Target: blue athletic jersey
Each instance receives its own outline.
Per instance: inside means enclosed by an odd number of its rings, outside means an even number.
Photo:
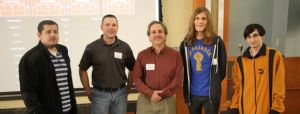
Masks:
[[[201,96],[208,96],[209,94],[209,89],[210,71],[212,59],[213,50],[213,46],[209,45],[205,45],[203,42],[203,40],[196,40],[196,41],[193,46],[190,46],[189,49],[190,52],[188,53],[190,54],[189,58],[191,65],[191,93],[192,95]]]

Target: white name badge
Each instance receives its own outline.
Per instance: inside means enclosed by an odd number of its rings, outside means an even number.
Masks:
[[[122,59],[122,53],[118,52],[114,52],[114,57],[120,59]]]
[[[155,64],[146,64],[146,70],[155,70]]]
[[[218,63],[218,59],[213,59],[212,63],[213,65],[217,65]]]

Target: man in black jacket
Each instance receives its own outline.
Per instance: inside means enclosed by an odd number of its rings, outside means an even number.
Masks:
[[[70,61],[67,48],[65,46],[58,44],[59,38],[58,24],[51,20],[44,20],[39,23],[37,36],[39,37],[39,41],[38,45],[34,47],[24,54],[19,64],[19,70],[20,88],[23,99],[27,109],[26,113],[29,114],[77,114],[76,102],[74,94],[74,90],[73,85],[71,74]]]

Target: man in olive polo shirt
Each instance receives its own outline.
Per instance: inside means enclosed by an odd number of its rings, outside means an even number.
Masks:
[[[91,114],[125,114],[127,107],[127,100],[128,90],[131,88],[132,84],[131,72],[133,68],[135,61],[132,51],[129,45],[125,42],[121,40],[116,36],[118,29],[118,21],[115,15],[108,14],[102,18],[101,29],[103,33],[100,38],[91,43],[87,45],[80,62],[79,67],[79,72],[81,81],[89,99],[92,103],[91,110]],[[92,84],[94,88],[93,92],[90,86],[88,76],[87,69],[92,66],[93,67],[92,74]],[[129,70],[128,81],[125,73],[125,67]],[[125,85],[127,81],[127,89]]]

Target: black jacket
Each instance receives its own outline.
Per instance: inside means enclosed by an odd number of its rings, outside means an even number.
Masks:
[[[226,49],[224,43],[220,37],[216,37],[213,44],[214,48],[215,51],[216,49],[216,53],[213,53],[212,59],[213,61],[213,58],[216,58],[218,62],[218,64],[214,65],[212,63],[210,73],[211,71],[210,80],[210,85],[209,98],[211,103],[218,103],[220,102],[221,90],[221,82],[224,78],[226,74],[226,68],[227,60]],[[184,73],[183,88],[185,103],[190,104],[190,79],[190,63],[188,58],[189,58],[189,49],[186,41],[182,41],[180,45],[180,51],[183,59],[184,69]]]
[[[57,85],[56,76],[53,64],[50,59],[50,54],[45,46],[39,41],[39,44],[33,48],[23,55],[19,64],[19,69],[20,91],[27,109],[26,114],[63,114],[62,109],[62,103],[59,90]],[[68,55],[68,51],[66,47],[58,44],[57,47],[58,50],[62,55],[66,62],[68,69],[69,69],[68,74],[68,80],[71,103],[71,111],[70,109],[71,114],[76,114],[77,112],[76,103],[74,94],[74,90],[72,81],[70,64],[70,60]]]

